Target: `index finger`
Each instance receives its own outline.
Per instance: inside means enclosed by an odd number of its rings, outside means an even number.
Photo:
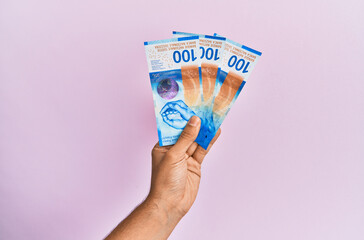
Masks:
[[[221,133],[221,129],[219,128],[214,137],[211,141],[207,149],[206,150],[200,146],[199,145],[193,154],[192,157],[201,164],[202,164],[204,158],[207,154],[220,135]]]

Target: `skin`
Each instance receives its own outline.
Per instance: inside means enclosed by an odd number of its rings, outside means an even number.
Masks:
[[[198,192],[201,175],[201,165],[206,155],[221,133],[220,128],[206,151],[194,141],[198,134],[201,123],[199,117],[193,116],[188,122],[176,144],[173,146],[160,147],[157,142],[152,151],[152,175],[150,192],[145,200],[105,238],[108,240],[145,240],[156,240],[167,239],[175,227],[185,214],[188,212],[195,200]]]

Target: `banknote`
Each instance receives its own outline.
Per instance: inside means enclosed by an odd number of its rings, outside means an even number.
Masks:
[[[144,42],[150,79],[152,88],[159,142],[160,146],[172,145],[176,142],[189,119],[194,115],[201,116],[203,111],[202,102],[202,90],[200,86],[199,71],[200,60],[198,56],[199,40],[199,36],[186,37]]]

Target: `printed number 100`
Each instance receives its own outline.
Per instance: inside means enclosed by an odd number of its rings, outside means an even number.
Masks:
[[[215,61],[219,59],[221,58],[218,55],[218,49],[215,49],[215,53],[214,50],[211,48],[207,48],[206,51],[204,47],[200,47],[201,51],[201,57],[199,58],[203,59],[204,57],[208,60],[211,60],[213,57]]]
[[[247,62],[247,64],[244,59],[239,59],[238,61],[237,56],[233,55],[234,56],[231,56],[228,62],[228,66],[230,67],[234,67],[235,65],[235,69],[238,71],[244,70],[241,72],[243,73],[247,73],[248,71],[247,69],[250,63],[251,62]]]
[[[181,59],[184,62],[189,62],[190,60],[195,61],[197,58],[194,53],[194,49],[190,49],[192,50],[183,50],[182,53],[178,51],[174,51],[173,54],[173,59],[175,63],[177,63],[181,62]]]

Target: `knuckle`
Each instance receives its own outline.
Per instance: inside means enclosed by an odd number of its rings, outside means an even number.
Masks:
[[[156,153],[157,152],[156,147],[154,147],[151,152],[151,154],[153,157]]]
[[[152,156],[157,156],[161,154],[166,153],[170,148],[170,146],[164,146],[162,147],[158,145],[160,144],[158,144],[154,146],[151,152]]]
[[[187,139],[194,139],[195,137],[195,136],[194,132],[190,131],[183,131],[180,136],[180,138]]]
[[[201,164],[207,153],[205,150],[197,149],[195,153],[197,155],[194,155],[197,161]]]
[[[198,148],[197,151],[198,155],[202,156],[203,158],[207,153],[207,151],[202,148]]]
[[[165,155],[165,158],[168,159],[172,159],[176,156],[175,155],[172,151],[168,151]]]

